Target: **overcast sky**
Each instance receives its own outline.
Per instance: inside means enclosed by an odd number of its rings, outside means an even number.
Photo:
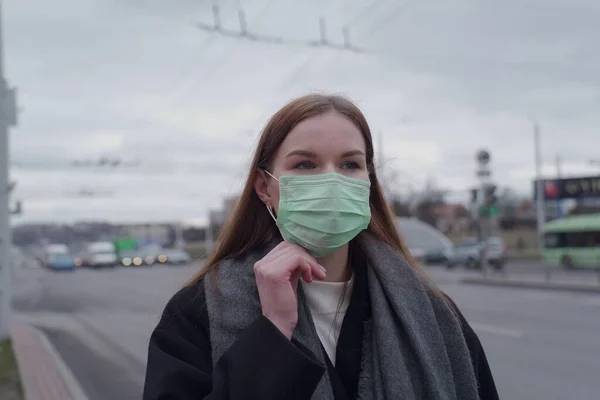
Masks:
[[[385,171],[398,170],[402,187],[419,187],[429,176],[460,199],[474,183],[474,154],[480,147],[491,150],[494,181],[529,195],[534,172],[532,119],[541,123],[544,173],[554,176],[556,155],[563,157],[563,175],[593,174],[600,171],[588,161],[600,157],[600,3],[596,0],[507,0],[503,1],[441,0],[220,0],[222,24],[233,30],[239,29],[238,10],[244,9],[251,32],[286,39],[288,45],[254,43],[208,33],[195,28],[193,22],[212,23],[211,0],[7,0],[3,2],[5,74],[10,84],[19,88],[20,124],[11,131],[12,177],[19,182],[14,196],[23,200],[26,213],[14,221],[70,221],[80,219],[104,219],[123,221],[205,219],[208,209],[219,207],[223,197],[240,189],[258,134],[270,115],[292,97],[314,91],[345,93],[364,110],[374,133],[382,135]],[[319,38],[319,17],[325,18],[329,40],[342,43],[342,28],[348,24],[353,45],[369,51],[363,54],[308,47],[302,43]],[[139,165],[110,170],[69,167],[72,160],[96,158],[114,156]],[[76,196],[83,189],[96,190],[100,196],[91,199]]]

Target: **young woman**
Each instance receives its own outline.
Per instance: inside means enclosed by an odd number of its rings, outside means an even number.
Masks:
[[[481,343],[454,304],[425,277],[399,237],[375,172],[373,142],[365,117],[352,102],[337,96],[309,95],[290,102],[272,117],[263,131],[237,208],[221,235],[218,246],[200,273],[170,300],[150,340],[144,400],[229,399],[235,400],[426,399],[498,399],[496,389]]]

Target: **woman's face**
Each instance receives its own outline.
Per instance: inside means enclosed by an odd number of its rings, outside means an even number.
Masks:
[[[277,152],[270,171],[275,177],[295,175],[313,175],[331,173],[338,173],[354,179],[369,180],[369,175],[366,163],[366,146],[363,136],[358,128],[346,117],[336,112],[332,112],[307,119],[298,124],[288,135]],[[276,212],[279,204],[279,184],[277,180],[270,178],[265,174],[261,175],[255,187],[257,192],[265,204],[270,205]]]

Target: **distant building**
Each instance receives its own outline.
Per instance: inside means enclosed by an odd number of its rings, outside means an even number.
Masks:
[[[217,238],[225,224],[231,217],[239,200],[239,195],[226,197],[223,201],[221,209],[209,211],[209,224],[206,239],[208,246],[211,246],[215,239]]]
[[[433,212],[436,218],[436,228],[440,231],[446,234],[453,233],[463,233],[468,231],[470,226],[470,215],[468,210],[461,204],[446,204],[434,207]]]
[[[170,224],[134,224],[130,225],[121,225],[121,235],[124,236],[130,237],[137,240],[141,244],[145,243],[150,244],[150,243],[164,245],[173,243],[174,237],[174,225]]]

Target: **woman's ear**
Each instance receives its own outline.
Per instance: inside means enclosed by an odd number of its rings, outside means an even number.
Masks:
[[[254,184],[254,188],[256,193],[260,199],[266,205],[271,206],[271,197],[269,191],[269,178],[265,172],[261,170],[259,170],[256,176]]]

